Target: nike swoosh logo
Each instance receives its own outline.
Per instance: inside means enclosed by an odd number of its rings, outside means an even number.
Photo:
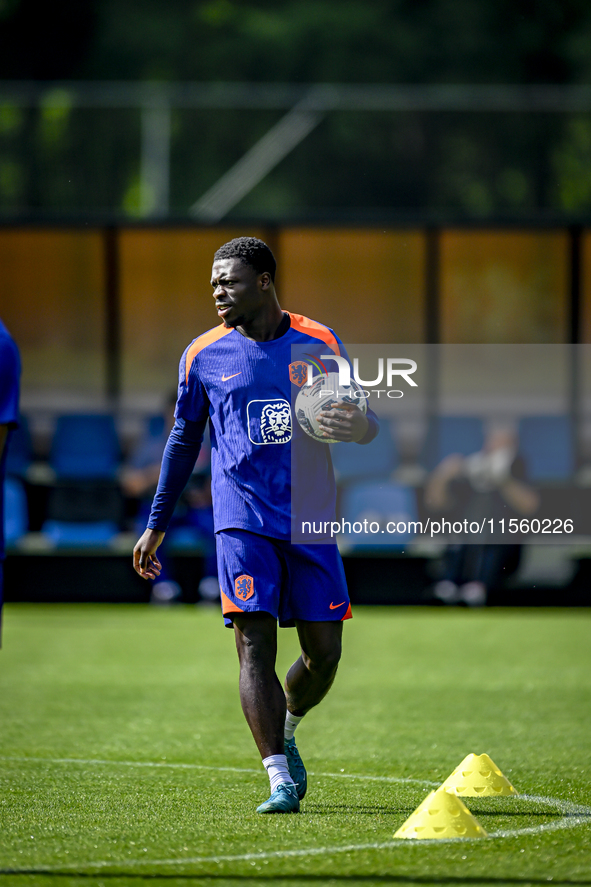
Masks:
[[[231,375],[225,376],[227,375],[222,375],[222,381],[226,381],[242,373],[242,371],[239,372]]]
[[[329,607],[331,610],[336,609],[341,606],[346,602],[344,601],[336,605],[331,602],[329,606]]]

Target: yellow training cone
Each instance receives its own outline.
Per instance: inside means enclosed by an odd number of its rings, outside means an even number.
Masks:
[[[481,796],[516,796],[517,792],[508,780],[494,763],[489,756],[485,754],[479,755],[469,754],[444,782],[441,787],[458,795],[474,797]]]
[[[487,833],[461,800],[454,794],[441,788],[436,791],[430,793],[405,822],[394,834],[394,838],[423,839],[437,839],[487,837]]]

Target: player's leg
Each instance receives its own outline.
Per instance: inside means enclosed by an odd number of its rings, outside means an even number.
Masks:
[[[342,621],[351,617],[351,611],[342,561],[336,545],[293,545],[285,547],[284,553],[286,568],[289,577],[288,590],[280,615],[280,624],[296,624],[301,648],[301,655],[291,667],[285,681],[287,709],[284,731],[285,749],[290,773],[295,783],[300,801],[307,792],[307,776],[305,767],[294,739],[294,731],[305,714],[322,700],[333,684],[341,654]]]
[[[333,684],[341,654],[342,622],[318,622],[296,621],[302,654],[291,667],[286,677],[285,688],[287,707],[284,730],[285,752],[290,774],[295,784],[300,801],[305,796],[307,789],[307,772],[295,742],[294,731],[305,714],[322,700]]]
[[[285,681],[285,692],[288,711],[298,717],[302,717],[325,697],[334,681],[341,656],[343,623],[339,621],[323,622],[298,621],[296,623],[301,650],[301,654],[288,671]]]
[[[285,697],[275,670],[277,646],[277,622],[269,613],[260,613],[235,614],[233,618],[235,638],[240,667],[240,698],[243,711],[258,749],[263,759],[269,756],[283,753],[283,729],[286,706]]]
[[[277,620],[266,612],[247,613],[233,616],[236,643],[240,666],[240,697],[243,710],[270,779],[271,797],[256,809],[260,813],[282,813],[299,812],[299,800],[294,782],[290,775],[284,748],[283,730],[286,708],[285,697],[275,670],[277,643]]]
[[[284,553],[286,567],[289,578],[289,594],[285,603],[285,610],[280,615],[280,622],[284,624],[287,616],[292,617],[297,629],[302,654],[291,667],[284,682],[288,709],[293,715],[302,716],[322,700],[332,685],[341,655],[343,621],[351,616],[350,604],[342,560],[336,544],[326,545],[286,545]]]

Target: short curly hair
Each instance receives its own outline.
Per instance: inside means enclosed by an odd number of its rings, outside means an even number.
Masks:
[[[276,261],[272,252],[266,243],[256,237],[238,237],[222,245],[214,254],[214,260],[237,258],[254,268],[258,275],[267,271],[275,281]]]

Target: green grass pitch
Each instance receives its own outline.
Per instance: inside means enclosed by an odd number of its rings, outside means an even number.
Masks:
[[[298,727],[297,742],[310,772],[309,789],[299,816],[259,816],[254,808],[268,796],[268,782],[239,707],[234,639],[215,610],[192,607],[162,608],[119,605],[10,605],[5,608],[3,649],[0,653],[0,886],[5,887],[120,887],[124,885],[259,884],[417,884],[488,885],[591,884],[591,611],[581,610],[452,610],[421,608],[358,608],[345,629],[343,661],[332,693]],[[489,754],[521,795],[517,798],[466,799],[466,804],[489,833],[489,838],[449,841],[393,841],[393,834],[425,797],[471,752]],[[280,668],[282,673],[299,652],[294,630],[280,631]]]

